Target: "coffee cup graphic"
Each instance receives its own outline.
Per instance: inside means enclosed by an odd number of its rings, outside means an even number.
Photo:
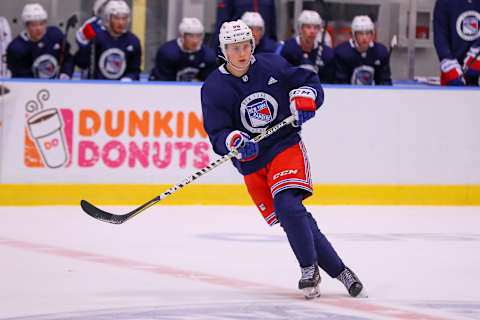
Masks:
[[[43,110],[31,116],[27,121],[28,128],[31,138],[33,138],[45,164],[51,168],[58,168],[65,164],[68,160],[68,156],[65,144],[65,139],[63,129],[63,123],[56,108],[52,108]]]

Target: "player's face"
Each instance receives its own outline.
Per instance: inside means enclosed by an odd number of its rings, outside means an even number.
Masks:
[[[193,34],[185,33],[183,39],[184,40],[183,43],[184,49],[188,51],[193,51],[197,49],[200,45],[203,39],[203,34]]]
[[[113,33],[118,34],[122,34],[126,29],[128,21],[128,15],[124,14],[120,14],[118,15],[112,15],[110,19],[110,26]]]
[[[260,27],[251,26],[250,28],[255,39],[255,44],[258,45],[260,40],[262,36],[262,31],[264,30]]]
[[[31,21],[26,23],[26,27],[28,34],[30,38],[31,39],[36,42],[42,39],[46,31],[46,21]]]
[[[370,42],[373,40],[373,32],[371,31],[359,31],[355,32],[355,38],[357,45],[357,50],[360,52],[365,52],[368,50]]]
[[[308,24],[303,24],[301,28],[301,34],[302,40],[309,44],[313,44],[315,40],[320,29],[320,25]]]
[[[226,51],[227,57],[232,65],[238,68],[244,68],[250,63],[250,59],[252,47],[252,43],[248,40],[246,41],[226,45]]]

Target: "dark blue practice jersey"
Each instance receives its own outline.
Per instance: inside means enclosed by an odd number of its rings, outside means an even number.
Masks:
[[[204,81],[207,77],[216,67],[216,61],[215,52],[210,48],[203,44],[202,45],[199,50],[192,52],[183,51],[180,39],[176,39],[167,42],[158,49],[156,56],[155,65],[150,75],[150,80],[159,81]]]
[[[480,46],[480,32],[479,28],[480,18],[480,0],[437,0],[434,10],[434,43],[440,61],[444,59],[457,59],[462,64],[466,54],[474,42],[476,46]]]
[[[255,46],[255,51],[254,49],[255,54],[262,53],[274,53],[277,49],[279,45],[277,42],[265,36],[263,36],[260,40],[258,45]]]
[[[142,52],[139,39],[132,33],[128,31],[117,38],[112,37],[103,27],[96,35],[94,39],[86,46],[79,45],[79,48],[74,57],[76,64],[82,69],[88,69],[90,65],[92,46],[95,53],[95,65],[92,78],[96,79],[119,80],[123,78],[127,78],[133,80],[139,80],[140,70]]]
[[[59,74],[65,74],[71,77],[74,69],[73,59],[69,51],[69,46],[68,42],[63,48],[64,35],[58,27],[48,26],[46,30],[45,34],[40,41],[34,42],[29,39],[26,31],[21,32],[9,45],[7,49],[7,64],[12,73],[12,77],[17,78],[41,78],[46,79],[57,78]]]
[[[305,52],[301,49],[299,36],[298,37],[287,40],[281,49],[280,53],[290,64],[313,70],[318,73],[318,75],[322,83],[333,83],[335,79],[335,72],[334,53],[332,49],[325,45],[321,45],[317,42],[311,52]]]
[[[278,55],[265,53],[256,55],[246,74],[240,78],[234,76],[228,72],[224,64],[213,71],[202,86],[201,93],[202,109],[205,129],[216,153],[223,156],[228,153],[225,140],[229,133],[235,130],[243,131],[252,137],[260,133],[291,115],[289,104],[289,91],[306,85],[312,88],[317,92],[316,101],[317,108],[322,105],[324,96],[323,91],[317,75],[313,72],[302,68],[291,66],[285,59]],[[288,125],[266,139],[259,142],[259,154],[254,160],[242,162],[232,158],[233,163],[241,174],[247,175],[264,167],[280,152],[300,141],[299,128]]]
[[[357,85],[392,85],[391,75],[389,63],[389,54],[387,49],[383,44],[373,41],[367,51],[363,53],[358,52],[352,39],[341,44],[334,49],[336,65],[336,79],[338,83],[347,83]]]

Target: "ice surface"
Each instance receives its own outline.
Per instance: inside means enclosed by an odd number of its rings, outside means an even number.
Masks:
[[[254,207],[196,206],[155,206],[122,225],[112,225],[95,220],[82,212],[79,206],[55,206],[51,207],[0,207],[0,319],[288,319],[381,319],[442,320],[480,319],[480,278],[480,207],[338,206],[313,206],[309,209],[346,264],[350,266],[362,280],[370,297],[360,299],[350,298],[341,283],[322,272],[321,298],[307,301],[296,287],[300,271],[280,226],[268,227]],[[115,212],[126,213],[131,207],[101,207]]]

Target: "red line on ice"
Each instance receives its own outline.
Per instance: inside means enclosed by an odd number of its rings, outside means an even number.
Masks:
[[[199,272],[183,270],[161,265],[148,263],[127,259],[108,256],[74,249],[64,248],[18,240],[11,239],[0,237],[0,245],[13,248],[25,249],[30,251],[57,256],[72,258],[78,260],[100,263],[112,266],[145,271],[157,274],[223,286],[235,289],[254,290],[260,293],[266,293],[279,296],[292,298],[292,291],[279,287],[269,285],[230,278]],[[454,319],[424,314],[412,311],[406,310],[369,303],[362,300],[334,298],[319,298],[310,301],[313,303],[317,303],[342,309],[370,314],[394,319],[409,320],[454,320]],[[300,292],[297,297],[301,297]]]

